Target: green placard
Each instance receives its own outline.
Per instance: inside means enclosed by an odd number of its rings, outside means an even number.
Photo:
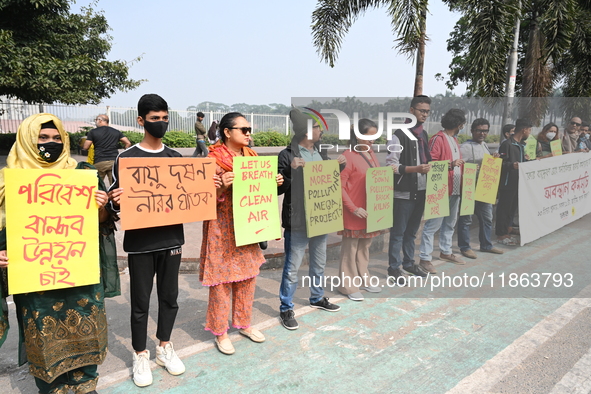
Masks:
[[[536,153],[537,141],[533,135],[530,135],[528,139],[527,138],[525,148],[523,153],[529,157],[528,161],[529,160],[535,160],[536,158]]]
[[[477,168],[478,168],[477,164],[471,163],[464,163],[464,169],[462,187],[462,192],[460,212],[459,215],[461,216],[468,215],[472,215],[474,212],[475,199],[474,201],[475,193],[476,180]]]
[[[563,154],[561,140],[555,140],[550,142],[551,150],[553,156],[559,156]]]
[[[427,175],[426,198],[424,216],[425,220],[433,218],[449,216],[449,196],[448,173],[449,161],[435,161],[430,162],[431,168]]]
[[[306,214],[307,235],[309,238],[343,230],[343,215],[341,183],[339,165],[338,161],[334,160],[326,160],[322,161],[307,162],[303,169],[304,187],[304,198]]]
[[[235,176],[233,184],[233,205],[234,227],[236,246],[247,245],[274,239],[281,238],[281,232],[276,180],[277,168],[277,157],[273,156],[258,157],[234,157],[233,164]]]
[[[372,168],[368,169],[366,175],[366,204],[368,215],[366,220],[367,224],[367,233],[389,228],[393,226],[394,179],[392,167],[388,167]]]

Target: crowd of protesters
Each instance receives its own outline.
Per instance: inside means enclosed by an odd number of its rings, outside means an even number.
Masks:
[[[573,116],[562,134],[555,123],[546,124],[537,136],[536,158],[525,155],[525,142],[530,135],[533,124],[524,119],[517,119],[514,125],[504,125],[501,131],[504,139],[495,153],[484,142],[490,131],[490,121],[478,117],[470,126],[472,138],[460,145],[456,136],[466,125],[466,115],[461,109],[450,109],[441,119],[441,130],[430,138],[423,126],[431,111],[431,99],[426,96],[416,96],[410,103],[409,113],[416,118],[416,124],[408,129],[416,139],[397,129],[388,144],[403,148],[390,150],[385,163],[394,171],[393,227],[389,230],[387,275],[403,286],[409,275],[422,276],[438,274],[432,262],[435,234],[439,230],[439,260],[465,265],[464,260],[452,252],[453,235],[457,231],[457,245],[463,258],[478,258],[470,243],[471,215],[459,215],[464,163],[480,165],[487,154],[502,158],[495,228],[496,240],[492,237],[494,204],[476,201],[474,211],[479,223],[478,237],[480,253],[504,254],[495,244],[516,245],[515,235],[519,234],[517,212],[519,163],[553,156],[552,141],[560,141],[564,154],[590,151],[589,125]],[[265,341],[265,335],[251,326],[256,278],[265,259],[259,243],[235,247],[232,195],[234,157],[258,155],[250,147],[252,127],[242,114],[233,112],[214,122],[207,133],[202,123],[203,114],[199,112],[196,126],[198,147],[194,155],[213,158],[218,166],[213,181],[216,187],[217,220],[204,221],[199,278],[210,291],[204,329],[213,332],[219,352],[230,355],[236,352],[228,335],[228,315],[241,334],[258,343]],[[28,361],[40,394],[64,392],[70,389],[77,393],[94,393],[98,378],[97,367],[104,359],[107,347],[107,329],[103,297],[119,295],[118,280],[113,282],[113,266],[101,249],[101,284],[15,296],[22,344],[21,364]],[[178,308],[178,274],[185,237],[182,224],[125,231],[123,246],[129,257],[133,382],[140,387],[151,385],[150,353],[146,345],[150,298],[154,276],[157,276],[158,309],[156,362],[173,375],[185,373],[185,366],[175,352],[171,339]],[[327,235],[307,237],[304,203],[303,168],[310,163],[330,159],[320,146],[324,126],[316,121],[308,131],[309,116],[294,108],[290,113],[294,134],[291,143],[278,154],[277,194],[284,194],[281,218],[284,235],[285,260],[279,290],[279,315],[282,325],[289,330],[298,329],[293,300],[298,284],[298,272],[307,251],[309,256],[310,306],[329,312],[339,312],[340,306],[330,302],[321,285],[327,258]],[[368,277],[369,251],[372,240],[388,230],[367,232],[366,174],[368,169],[381,166],[372,148],[379,127],[371,120],[362,118],[351,130],[351,144],[364,148],[350,150],[339,156],[343,202],[343,227],[339,272],[346,277]],[[161,142],[168,126],[168,105],[159,95],[143,95],[138,104],[138,122],[144,129],[144,140],[120,153],[113,163],[112,184],[108,192],[96,192],[100,223],[109,223],[111,236],[125,190],[119,186],[119,159],[123,157],[150,158],[182,156]],[[7,168],[54,169],[75,169],[78,163],[70,157],[67,136],[59,119],[49,113],[28,117],[19,128],[16,142],[8,157]],[[415,258],[415,244],[425,209],[427,178],[432,161],[448,161],[449,216],[425,220],[421,237],[418,264]],[[77,349],[53,335],[44,341],[36,340],[53,327],[69,325],[73,333],[89,321],[94,329],[76,338]],[[0,235],[0,268],[9,267],[6,243],[4,179],[3,172],[0,181],[0,212],[2,216]],[[364,301],[363,291],[376,294],[381,288],[363,282],[360,286],[344,285],[338,289],[352,301]],[[0,346],[9,328],[4,276],[0,275],[3,311],[0,317]],[[205,137],[213,144],[206,148]],[[74,322],[71,315],[81,317]]]

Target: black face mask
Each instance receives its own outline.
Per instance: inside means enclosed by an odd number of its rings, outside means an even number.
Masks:
[[[144,129],[155,138],[162,138],[165,134],[168,127],[168,122],[163,121],[149,122],[145,120],[144,121]]]
[[[57,161],[63,150],[63,143],[51,142],[47,142],[49,143],[38,144],[39,154],[42,159],[47,162],[52,163]]]

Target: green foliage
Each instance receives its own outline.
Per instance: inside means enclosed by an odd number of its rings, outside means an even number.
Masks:
[[[86,137],[86,132],[84,131],[79,131],[81,132],[73,133],[67,133],[69,134],[70,144],[70,150],[75,152],[79,152],[80,150],[80,141],[82,138]]]
[[[286,146],[290,143],[291,139],[290,137],[275,131],[266,131],[264,132],[258,132],[252,135],[255,146]]]
[[[500,142],[500,135],[490,135],[490,134],[485,138],[485,142],[488,143],[496,143]]]
[[[191,135],[181,131],[168,131],[164,136],[162,140],[165,145],[172,148],[180,148],[195,147],[196,145],[195,137]]]
[[[138,143],[143,139],[145,133],[141,133],[132,131],[122,131],[123,135],[128,138],[132,145],[134,145]],[[123,147],[120,142],[120,147],[123,148]]]
[[[320,143],[325,144],[329,144],[333,145],[349,143],[346,141],[340,140],[338,135],[336,134],[330,134],[324,133],[321,138]]]
[[[0,96],[15,97],[30,103],[98,104],[102,99],[107,98],[117,91],[126,91],[136,88],[143,81],[136,81],[128,78],[129,64],[122,60],[110,61],[105,60],[111,48],[111,37],[107,34],[109,27],[102,12],[98,12],[89,7],[83,7],[79,14],[70,14],[70,0],[1,0],[0,8]]]

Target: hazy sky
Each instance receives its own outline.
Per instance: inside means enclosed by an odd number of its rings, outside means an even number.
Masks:
[[[103,102],[107,105],[132,108],[143,93],[157,93],[164,97],[172,108],[181,110],[204,101],[221,102],[229,105],[244,102],[250,104],[290,103],[292,97],[329,97],[334,96],[383,97],[412,96],[414,83],[414,64],[395,52],[389,17],[384,8],[370,11],[358,20],[345,38],[335,67],[331,68],[321,61],[312,43],[311,15],[316,5],[314,0],[280,1],[197,1],[191,0],[143,1],[99,0],[96,8],[103,10],[112,29],[113,45],[109,58],[129,61],[142,54],[142,60],[130,66],[130,76],[135,79],[147,79],[138,89],[127,93],[118,93]],[[459,15],[450,13],[441,0],[430,1],[430,13],[427,18],[428,42],[426,51],[424,93],[430,95],[446,92],[445,84],[434,79],[436,73],[447,74],[451,57],[446,48],[446,41]],[[89,0],[78,0],[74,9],[89,4]],[[459,95],[465,91],[461,85],[454,92]]]

